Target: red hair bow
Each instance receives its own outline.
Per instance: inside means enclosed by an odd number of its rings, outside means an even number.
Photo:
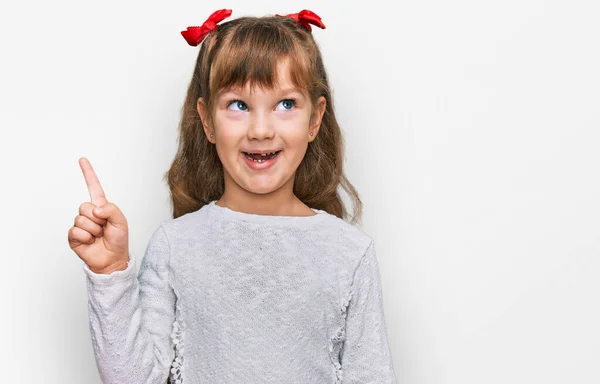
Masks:
[[[209,17],[201,26],[193,26],[187,27],[187,31],[181,31],[182,35],[188,43],[188,44],[192,46],[196,46],[200,44],[207,34],[214,30],[219,22],[230,16],[232,13],[232,9],[222,9],[216,11],[212,14]]]
[[[295,20],[312,32],[312,27],[311,29],[310,23],[320,28],[325,29],[325,25],[322,23],[321,19],[318,15],[311,11],[305,9],[298,13],[285,15],[287,17],[289,17]],[[278,16],[283,16],[281,15],[275,15]]]

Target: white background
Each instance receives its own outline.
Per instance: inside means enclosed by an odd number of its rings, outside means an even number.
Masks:
[[[86,286],[81,260],[69,249],[66,236],[81,203],[90,199],[77,160],[84,155],[92,162],[110,201],[119,205],[129,219],[132,254],[141,255],[158,223],[170,217],[170,202],[163,176],[175,154],[179,113],[199,48],[186,44],[179,31],[202,22],[216,9],[233,8],[233,17],[298,12],[307,7],[321,16],[328,29],[313,29],[328,68],[338,119],[347,137],[346,171],[365,203],[363,230],[375,239],[382,277],[389,337],[398,381],[405,384],[484,383],[600,383],[600,200],[600,115],[600,9],[596,1],[486,0],[329,2],[234,1],[213,3],[193,1],[38,1],[3,3],[0,12],[0,155],[2,219],[0,344],[2,383],[99,383],[88,326]]]

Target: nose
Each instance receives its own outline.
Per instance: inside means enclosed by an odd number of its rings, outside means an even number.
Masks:
[[[264,140],[273,138],[275,132],[272,120],[269,118],[268,114],[263,111],[259,110],[257,111],[251,112],[251,116],[249,124],[247,133],[248,139]]]

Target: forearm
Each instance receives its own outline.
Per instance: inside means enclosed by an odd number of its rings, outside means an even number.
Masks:
[[[145,293],[140,291],[140,283],[136,277],[134,265],[131,263],[125,270],[116,271],[110,274],[96,274],[87,270],[89,323],[97,366],[102,380],[105,384],[112,383],[156,383],[165,384],[173,357],[169,334],[172,314],[168,305],[152,303],[170,303],[172,299],[168,291],[158,284],[147,288]],[[151,295],[153,300],[144,302],[144,296]],[[166,271],[157,271],[157,278]],[[165,282],[167,278],[154,280]],[[151,306],[145,309],[144,305]]]

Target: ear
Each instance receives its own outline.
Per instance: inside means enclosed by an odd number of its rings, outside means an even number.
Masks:
[[[326,100],[324,96],[320,96],[317,100],[313,113],[313,117],[309,131],[309,142],[312,142],[316,137],[319,131],[322,120],[326,107]],[[310,135],[311,131],[314,134]]]
[[[210,119],[208,118],[207,107],[205,102],[203,98],[199,98],[197,102],[197,110],[202,122],[203,127],[205,134],[207,138],[211,143],[215,144],[214,132],[210,123]]]

